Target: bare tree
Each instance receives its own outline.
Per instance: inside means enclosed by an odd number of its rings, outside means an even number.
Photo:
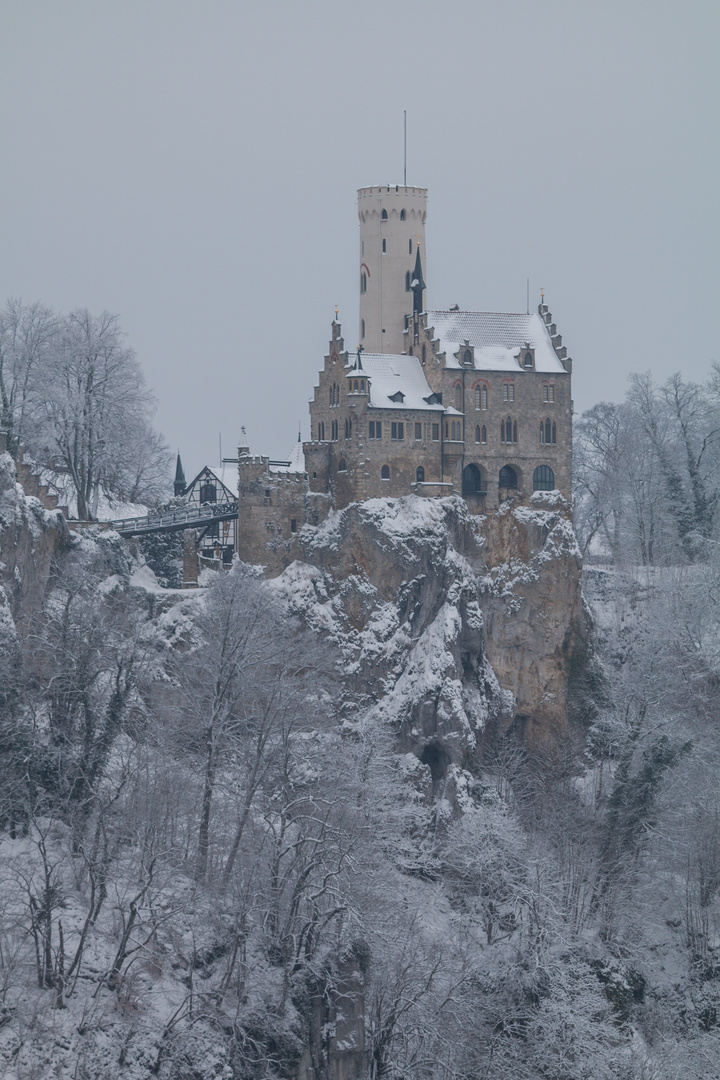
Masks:
[[[28,419],[37,402],[37,390],[44,381],[59,336],[61,321],[53,311],[37,302],[30,305],[23,305],[19,299],[9,299],[0,314],[0,429],[7,431],[9,451],[14,455],[25,437]]]

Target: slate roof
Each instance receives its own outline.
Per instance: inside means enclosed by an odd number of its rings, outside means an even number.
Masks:
[[[547,373],[565,373],[565,369],[555,352],[545,323],[539,314],[431,310],[427,311],[427,326],[434,329],[434,338],[440,339],[440,351],[446,352],[446,368],[461,368],[462,364],[454,356],[466,339],[475,349],[475,370],[515,372],[523,369],[519,359],[521,350],[526,342],[535,350],[535,370]]]

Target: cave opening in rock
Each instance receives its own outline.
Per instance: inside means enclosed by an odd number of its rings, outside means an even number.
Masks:
[[[429,743],[424,748],[420,757],[421,764],[429,766],[434,788],[444,780],[446,774],[448,763],[448,758],[446,753],[435,743]]]

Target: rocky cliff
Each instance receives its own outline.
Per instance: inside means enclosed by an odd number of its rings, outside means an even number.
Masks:
[[[58,511],[47,510],[39,498],[26,495],[18,480],[16,465],[10,455],[4,452],[4,439],[0,449],[0,627],[1,641],[5,647],[27,633],[30,619],[40,610],[46,594],[53,558],[68,542],[68,531],[62,514]]]
[[[566,502],[556,493],[535,493],[527,503],[507,503],[490,516],[473,516],[461,498],[427,500],[412,496],[359,503],[333,513],[319,527],[304,526],[300,538],[303,555],[274,581],[295,612],[339,643],[346,666],[346,722],[368,712],[394,729],[400,749],[412,753],[430,768],[435,783],[453,766],[473,769],[487,741],[514,726],[528,745],[557,744],[567,730],[568,681],[573,651],[585,646],[588,630],[581,597],[581,563]]]

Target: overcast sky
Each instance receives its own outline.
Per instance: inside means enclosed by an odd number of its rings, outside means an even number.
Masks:
[[[304,439],[309,433],[307,404],[327,345],[335,303],[349,347],[357,345],[357,187],[402,180],[402,109],[408,110],[408,183],[429,187],[427,305],[523,312],[529,275],[533,307],[542,288],[574,361],[575,410],[623,396],[628,372],[650,368],[660,380],[677,370],[701,380],[720,353],[718,334],[720,7],[715,0],[410,0],[226,0],[0,0],[0,275],[0,295],[118,314],[158,399],[157,422],[173,449],[180,447],[188,476],[218,459],[218,435],[229,457],[245,424],[252,451],[286,457],[301,424]]]

